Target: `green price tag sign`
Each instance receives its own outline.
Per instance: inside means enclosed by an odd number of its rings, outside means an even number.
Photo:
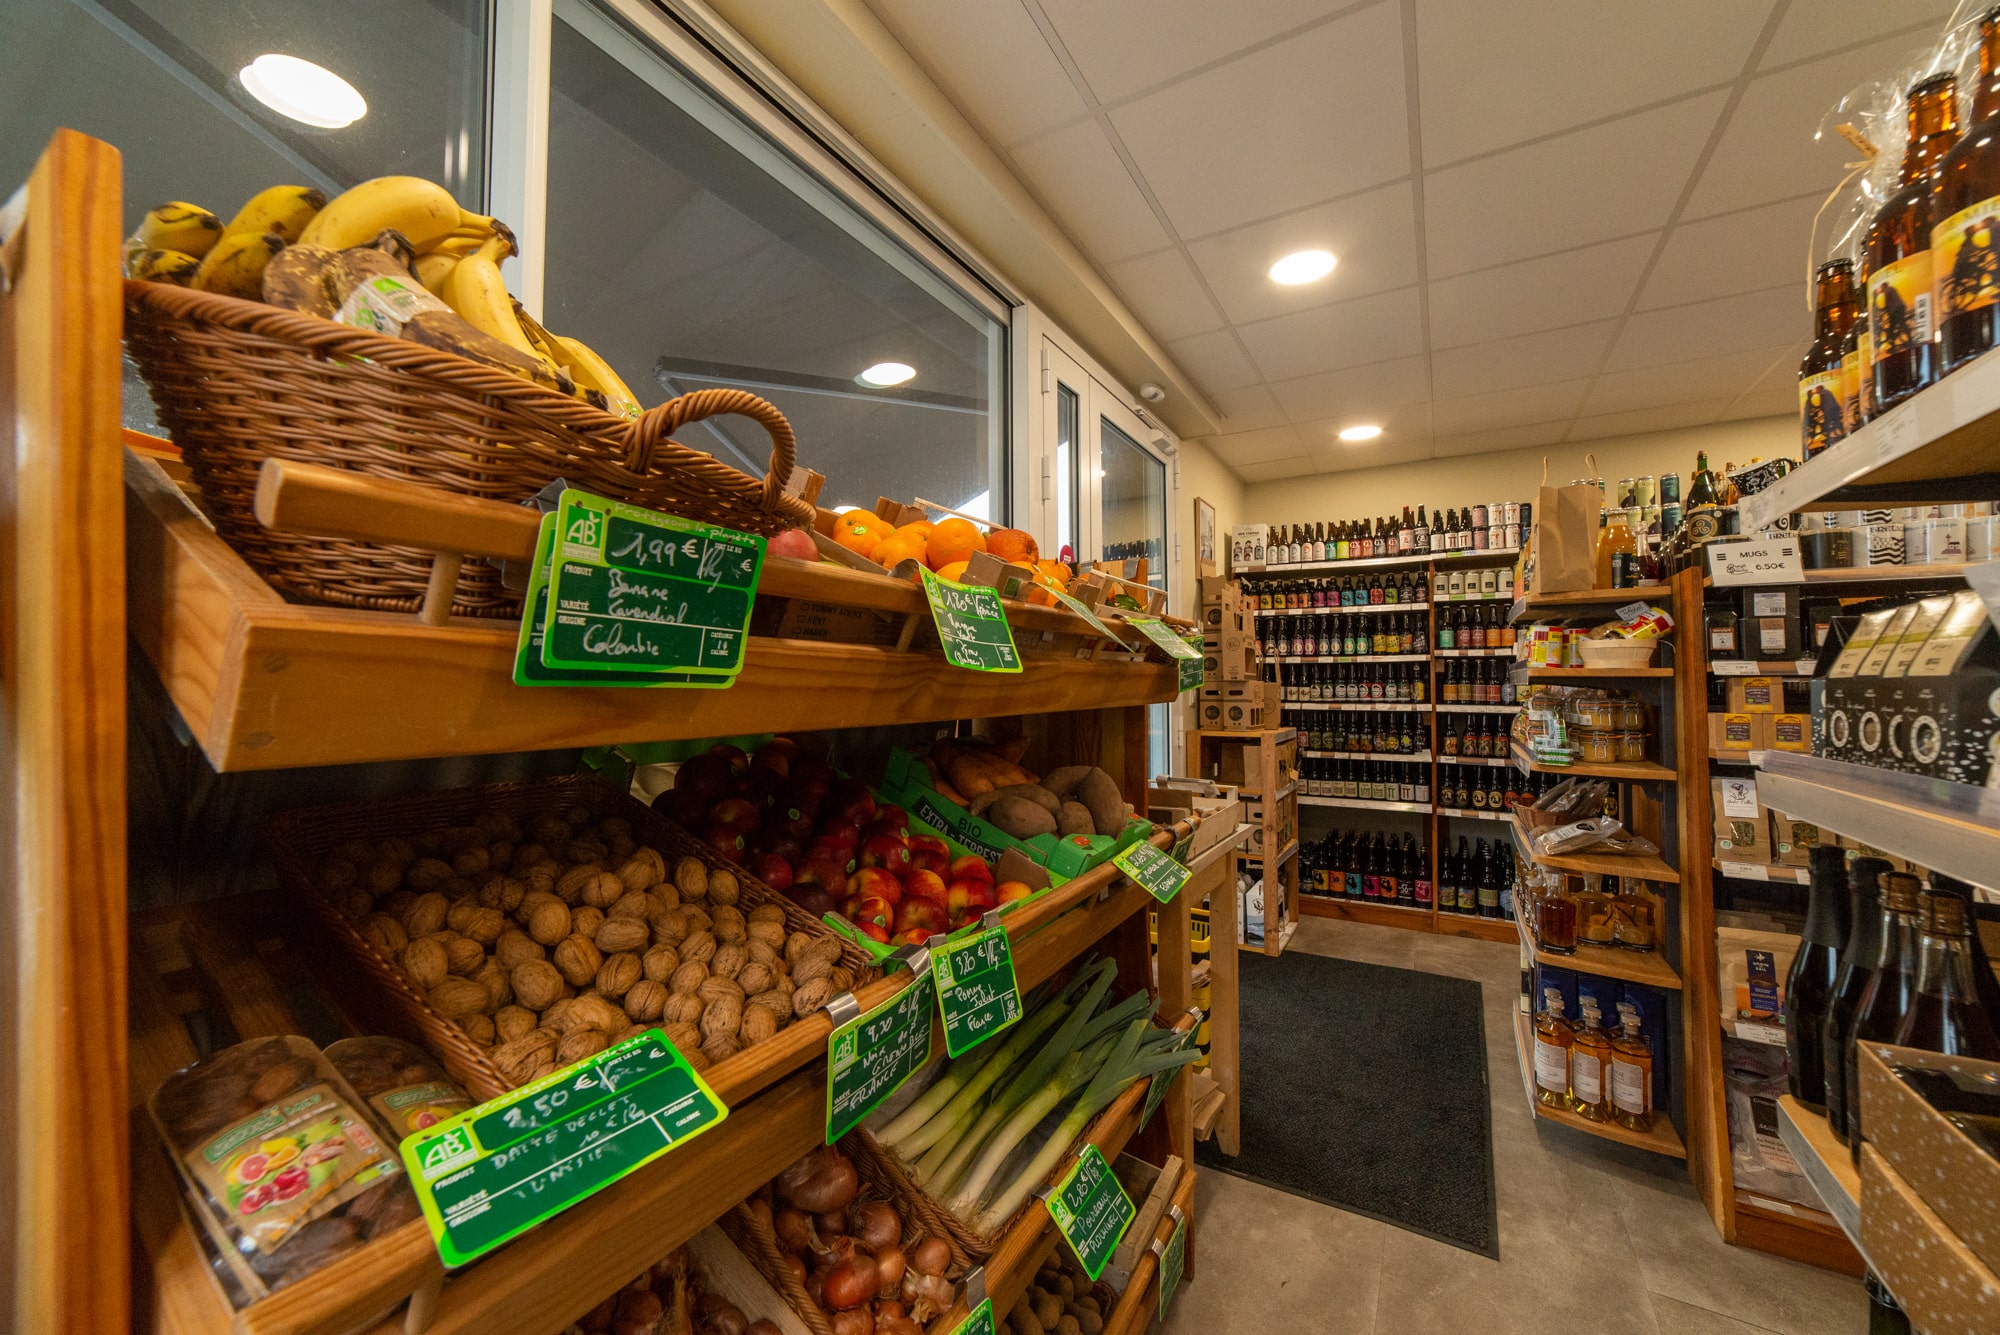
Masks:
[[[1123,638],[1101,619],[1082,601],[1062,590],[1051,589],[1047,591],[1063,606],[1084,620],[1101,635],[1123,645]]]
[[[1141,1126],[1146,1125],[1157,1111],[1171,1087],[1174,1080],[1187,1067],[1181,1066],[1158,1072],[1151,1077],[1147,1096],[1142,1112]],[[1183,1051],[1196,1041],[1197,1025],[1179,1033],[1177,1043],[1168,1051]]]
[[[1114,864],[1163,904],[1171,902],[1192,875],[1187,868],[1148,840],[1139,840],[1112,859]]]
[[[1087,1143],[1077,1161],[1056,1186],[1045,1202],[1051,1217],[1088,1277],[1095,1283],[1135,1216],[1135,1208],[1097,1146]]]
[[[515,1091],[447,1119],[402,1141],[401,1154],[442,1261],[449,1268],[470,1262],[724,1120],[728,1110],[656,1028]]]
[[[626,505],[580,491],[565,490],[559,502],[542,649],[544,665],[551,668],[677,671],[700,677],[731,678],[741,669],[752,605],[766,547],[763,538]]]
[[[1165,1321],[1168,1308],[1184,1272],[1187,1222],[1184,1217],[1176,1221],[1175,1228],[1159,1260],[1158,1315],[1161,1322]]]
[[[954,1058],[992,1037],[1021,1018],[1022,1005],[1005,928],[993,927],[933,948],[930,957],[945,1034],[947,1053]]]
[[[1191,848],[1193,835],[1191,833],[1178,840],[1171,851],[1171,855],[1175,861],[1183,864],[1187,862]]]
[[[1129,614],[1124,619],[1136,628],[1149,640],[1165,652],[1176,665],[1178,690],[1183,691],[1197,687],[1202,683],[1204,670],[1203,655],[1197,643],[1192,645],[1171,627],[1154,617]]]
[[[963,584],[941,578],[927,569],[921,569],[923,585],[946,658],[953,666],[977,671],[1017,673],[1023,670],[999,594],[994,589]]]
[[[825,1143],[830,1145],[849,1132],[929,1061],[931,1054],[931,1008],[932,976],[927,972],[893,998],[832,1030],[829,1040]]]
[[[951,1335],[996,1335],[997,1329],[993,1312],[991,1299],[987,1298],[953,1331]]]
[[[688,686],[720,688],[732,685],[733,677],[696,677],[685,673],[611,670],[566,670],[544,666],[542,650],[547,613],[550,560],[558,516],[552,512],[542,516],[524,604],[524,616],[518,633],[513,678],[517,686],[550,686],[637,687]]]

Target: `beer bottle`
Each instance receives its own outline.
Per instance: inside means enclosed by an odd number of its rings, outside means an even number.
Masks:
[[[1947,374],[2000,342],[2000,7],[1981,18],[1977,84],[1973,92],[1966,135],[1944,155],[1937,169],[1931,237],[1939,339],[1940,374]]]
[[[1846,418],[1851,395],[1845,382],[1843,349],[1857,313],[1851,260],[1835,259],[1820,266],[1816,275],[1816,337],[1800,364],[1799,379],[1801,433],[1804,456],[1808,458],[1845,437],[1854,425]]]
[[[1955,75],[1935,74],[1914,86],[1908,93],[1909,138],[1897,187],[1872,220],[1865,240],[1873,390],[1871,413],[1887,410],[1937,379],[1931,237],[1934,186],[1939,162],[1958,139]]]

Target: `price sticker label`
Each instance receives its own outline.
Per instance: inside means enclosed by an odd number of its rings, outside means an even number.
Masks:
[[[565,490],[561,495],[550,563],[548,601],[541,652],[544,666],[552,668],[679,671],[698,677],[732,678],[741,668],[754,596],[765,551],[764,538],[619,503],[581,491]]]
[[[1023,1012],[1007,932],[997,925],[954,941],[940,943],[931,949],[931,968],[944,1028],[947,1053],[955,1058],[1015,1023]]]
[[[1141,1126],[1147,1124],[1163,1102],[1173,1082],[1186,1067],[1174,1067],[1155,1073],[1150,1079],[1150,1085],[1142,1113]],[[1183,1051],[1195,1043],[1198,1024],[1179,1032],[1175,1043],[1168,1051]]]
[[[1707,545],[1711,583],[1718,587],[1744,586],[1766,584],[1796,584],[1804,581],[1798,541],[1794,536],[1730,543],[1716,542]]]
[[[1017,673],[1023,670],[1000,596],[994,589],[948,581],[926,569],[919,571],[946,660],[954,666],[974,671]]]
[[[1148,840],[1139,840],[1113,858],[1114,865],[1143,887],[1162,904],[1170,903],[1192,875],[1186,867]]]
[[[1198,642],[1191,644],[1171,627],[1153,617],[1132,614],[1125,617],[1126,622],[1135,627],[1150,641],[1165,652],[1177,668],[1177,689],[1183,691],[1201,686],[1204,673],[1203,656]]]
[[[1061,605],[1081,618],[1105,638],[1124,644],[1123,638],[1079,599],[1061,589],[1046,589],[1048,593]]]
[[[1759,663],[1749,660],[1713,660],[1710,668],[1717,676],[1758,676]]]
[[[964,1321],[953,1330],[952,1335],[996,1335],[997,1329],[991,1299],[983,1299]]]
[[[698,676],[683,672],[611,669],[573,670],[545,666],[542,653],[547,619],[550,567],[558,516],[552,511],[541,517],[535,554],[524,599],[524,613],[517,637],[513,679],[518,686],[666,687],[726,688],[733,683],[734,677]]]
[[[1169,1305],[1184,1274],[1187,1222],[1184,1216],[1176,1218],[1174,1230],[1159,1260],[1158,1311],[1159,1320],[1165,1321]]]
[[[581,1201],[726,1119],[727,1109],[661,1032],[655,1028],[488,1103],[466,1110],[404,1140],[400,1151],[441,1259],[447,1267],[462,1266]]]
[[[831,1145],[858,1125],[871,1111],[899,1090],[909,1077],[928,1063],[931,1055],[932,1024],[931,1020],[932,976],[926,972],[896,996],[834,1029],[829,1038],[825,1144]]]
[[[1095,1283],[1136,1215],[1136,1209],[1096,1145],[1087,1143],[1078,1159],[1045,1200],[1047,1210],[1086,1275]]]

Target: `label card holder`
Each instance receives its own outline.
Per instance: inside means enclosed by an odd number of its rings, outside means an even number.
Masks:
[[[926,569],[918,570],[947,663],[972,671],[1018,673],[1023,669],[999,593],[995,589],[963,584],[943,578]]]
[[[524,600],[524,614],[517,638],[513,677],[515,685],[527,687],[558,686],[643,687],[686,686],[721,689],[732,684],[734,677],[719,678],[675,672],[604,670],[570,670],[546,667],[541,659],[548,604],[549,555],[552,550],[558,515],[551,511],[541,517],[537,543]]]
[[[942,1018],[948,1055],[955,1058],[1018,1021],[1023,1010],[1006,929],[992,926],[957,940],[945,942],[933,938],[930,963]]]
[[[1095,1283],[1137,1214],[1134,1206],[1096,1144],[1086,1144],[1077,1160],[1043,1202],[1085,1274]]]
[[[850,1131],[929,1062],[932,1052],[931,1006],[934,983],[925,961],[921,962],[906,960],[917,973],[913,984],[875,1008],[838,1024],[829,1036],[825,1143],[831,1145]]]
[[[1170,903],[1190,878],[1192,873],[1186,867],[1149,841],[1141,839],[1114,857],[1113,864],[1134,881],[1142,886],[1161,904]]]
[[[1157,1312],[1160,1321],[1165,1321],[1169,1305],[1184,1274],[1187,1219],[1177,1205],[1169,1208],[1175,1223],[1173,1233],[1165,1245],[1159,1249],[1158,1264],[1158,1299]]]

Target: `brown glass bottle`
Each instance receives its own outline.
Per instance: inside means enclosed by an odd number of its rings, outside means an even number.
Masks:
[[[1883,918],[1880,901],[1882,876],[1891,865],[1881,858],[1858,857],[1848,867],[1851,930],[1840,955],[1840,969],[1823,1024],[1823,1059],[1825,1066],[1826,1115],[1830,1128],[1843,1145],[1847,1142],[1848,1072],[1852,1066],[1853,1024],[1856,1011],[1880,957]]]
[[[1884,877],[1880,945],[1875,970],[1855,1011],[1852,1045],[1842,1054],[1847,1102],[1847,1129],[1850,1145],[1857,1159],[1862,1135],[1856,1049],[1864,1042],[1893,1042],[1916,992],[1918,879],[1910,874],[1893,872]]]
[[[1843,439],[1854,428],[1848,419],[1850,394],[1845,379],[1843,350],[1858,311],[1851,259],[1836,259],[1820,265],[1816,278],[1816,338],[1803,358],[1799,372],[1801,439],[1806,458]]]
[[[1865,242],[1873,385],[1872,414],[1885,411],[1938,378],[1930,241],[1936,168],[1957,139],[1955,75],[1939,74],[1911,88],[1908,103],[1909,138],[1897,187],[1871,221]]]
[[[1923,895],[1923,920],[1917,986],[1910,1010],[1904,1016],[1893,1041],[1899,1045],[1990,1061],[2000,1060],[2000,1039],[1976,989],[1968,943],[1967,902],[1950,891],[1932,890]]]
[[[2000,343],[2000,7],[1989,11],[1980,21],[1979,70],[1964,137],[1942,158],[1937,169],[1931,241],[1934,263],[1940,374],[1947,374]]]
[[[1868,322],[1858,314],[1842,343],[1842,382],[1847,395],[1844,410],[1845,424],[1850,432],[1865,424],[1868,419],[1867,391],[1870,387],[1870,378],[1862,373],[1867,361],[1865,347]]]
[[[1972,889],[1968,884],[1941,873],[1932,873],[1932,887],[1940,891],[1950,891],[1966,901],[1968,925],[1968,952],[1971,959],[1974,981],[1988,1014],[2000,1025],[2000,977],[1996,975],[1979,933]]]

